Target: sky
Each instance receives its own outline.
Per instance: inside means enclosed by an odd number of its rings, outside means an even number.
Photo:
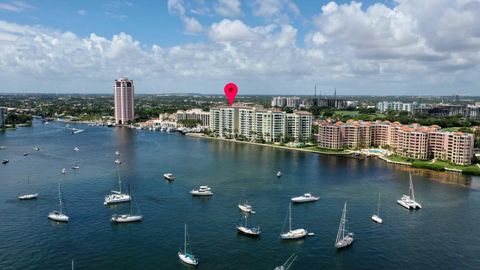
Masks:
[[[334,89],[341,95],[480,95],[480,0],[381,0],[377,1],[271,0],[190,0],[124,1],[0,0],[0,93],[111,93],[114,80],[119,77],[127,77],[134,80],[137,93],[189,93],[222,94],[225,83],[233,82],[238,85],[240,94],[291,95],[312,95],[316,84],[318,93],[332,94]]]

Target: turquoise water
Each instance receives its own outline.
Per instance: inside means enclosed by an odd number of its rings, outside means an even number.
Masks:
[[[480,180],[452,174],[454,179],[468,187],[434,182],[436,175],[414,173],[413,177],[417,199],[422,203],[423,210],[409,212],[396,204],[396,200],[408,190],[408,171],[374,159],[360,160],[350,158],[320,155],[195,138],[174,134],[116,128],[77,126],[87,131],[73,135],[59,122],[47,126],[35,123],[35,127],[0,133],[0,144],[8,147],[0,152],[0,159],[9,158],[10,164],[0,166],[0,240],[0,269],[70,269],[71,260],[75,259],[76,269],[190,269],[178,260],[176,253],[183,244],[183,226],[187,222],[193,253],[201,260],[198,269],[271,269],[281,264],[294,252],[299,256],[291,269],[480,269],[480,251],[480,190],[469,187]],[[125,185],[131,185],[144,219],[141,223],[116,225],[110,223],[111,214],[128,212],[128,204],[107,207],[103,206],[103,197],[116,187],[115,149],[121,151],[121,174]],[[288,207],[289,198],[307,192],[322,197],[315,203],[292,206],[293,227],[302,227],[317,234],[303,240],[288,242],[278,239]],[[235,226],[241,216],[236,203],[246,199],[252,203],[256,213],[249,218],[249,223],[261,226],[262,234],[258,240],[236,234]],[[355,241],[351,247],[338,251],[333,247],[344,201],[348,202],[348,229],[355,233]],[[57,224],[47,219],[47,214],[58,207],[57,183],[61,183],[65,203],[70,220],[69,224]],[[215,195],[208,199],[190,197],[189,190],[198,185],[210,185]],[[381,215],[385,224],[375,224],[369,219],[376,209],[378,191],[382,194]],[[34,201],[17,201],[16,196],[31,190],[38,192],[40,197]],[[163,180],[163,172],[175,173],[176,179],[172,184]],[[76,163],[82,168],[75,172],[69,168]],[[66,176],[59,173],[64,166],[70,171]],[[279,169],[284,173],[282,178],[274,176]],[[38,145],[42,150],[38,153],[31,149]],[[80,148],[79,152],[72,151],[75,146]],[[29,175],[31,186],[26,184]]]

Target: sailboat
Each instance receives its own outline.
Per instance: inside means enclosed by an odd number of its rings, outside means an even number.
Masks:
[[[112,194],[108,195],[106,195],[104,201],[104,205],[112,204],[117,203],[127,202],[131,200],[131,196],[128,194],[122,194],[122,189],[121,191],[122,183],[120,177],[119,167],[117,166],[118,183],[119,187],[119,191],[117,191],[111,190]]]
[[[143,217],[142,215],[134,215],[133,212],[132,208],[131,201],[129,201],[129,214],[125,214],[119,215],[114,214],[111,219],[112,222],[117,223],[126,223],[140,221],[144,218]],[[129,192],[129,195],[132,197],[134,196],[130,195],[131,192]],[[136,203],[137,207],[137,212],[138,210],[138,206]],[[130,191],[130,187],[129,186],[129,191]]]
[[[289,204],[289,210],[288,214],[289,224],[289,231],[282,233],[281,233],[280,237],[285,240],[296,239],[302,238],[306,236],[308,232],[304,229],[303,228],[299,229],[292,230],[292,224],[291,226],[292,221],[291,214],[291,204]]]
[[[378,201],[377,210],[377,214],[372,215],[371,219],[375,222],[379,223],[379,224],[383,223],[382,217],[381,219],[379,215],[380,198],[380,194],[379,192]]]
[[[26,200],[37,199],[38,195],[38,193],[32,193],[30,194],[21,195],[17,198],[21,200]],[[28,176],[27,182],[28,186],[30,183],[29,178]]]
[[[242,203],[238,204],[239,209],[244,212],[249,213],[255,214],[254,213],[256,212],[254,211],[253,210],[252,205],[247,202],[249,201],[245,201],[245,203]]]
[[[349,233],[345,235],[346,215],[346,209],[347,203],[345,202],[339,227],[335,244],[335,247],[338,249],[346,247],[352,244],[353,240],[353,233]]]
[[[255,237],[260,235],[260,227],[248,227],[247,221],[248,217],[247,216],[249,215],[244,215],[245,222],[243,223],[245,224],[238,224],[236,227],[239,232],[244,234],[248,236],[253,236]]]
[[[297,257],[297,256],[294,252],[281,266],[276,266],[274,270],[286,270],[290,269],[290,268],[294,261]]]
[[[187,264],[195,266],[198,265],[199,261],[195,256],[187,251],[187,247],[188,243],[187,242],[187,226],[185,223],[184,238],[184,247],[183,252],[181,249],[178,253],[178,258],[179,256],[180,260]]]
[[[410,210],[411,209],[421,209],[422,207],[419,203],[415,201],[415,198],[413,184],[411,173],[410,172],[409,178],[410,176],[409,183],[409,195],[404,195],[398,200],[397,201],[398,204]]]
[[[56,211],[56,210],[49,213],[48,218],[59,222],[67,222],[69,221],[69,217],[63,213],[63,207],[61,195],[61,188],[60,183],[58,183],[58,187],[59,199],[60,210],[58,211]]]

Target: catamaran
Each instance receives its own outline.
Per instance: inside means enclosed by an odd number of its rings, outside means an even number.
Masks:
[[[291,198],[291,201],[295,203],[313,202],[319,200],[320,197],[313,196],[311,193],[306,193],[300,196]]]
[[[275,269],[273,270],[286,270],[290,269],[291,266],[297,257],[298,256],[294,253],[286,260],[283,265],[275,267]]]
[[[143,219],[143,216],[139,214],[140,215],[134,215],[133,212],[131,203],[131,199],[129,202],[129,214],[125,214],[119,215],[114,214],[111,219],[112,222],[117,223],[126,223],[140,221]],[[136,203],[137,211],[140,212],[138,206]],[[133,198],[133,197],[131,194],[131,192],[129,192],[129,196]],[[130,191],[130,186],[129,189]]]
[[[415,201],[415,198],[413,184],[411,173],[410,172],[409,178],[410,176],[409,191],[409,195],[404,195],[398,200],[397,201],[398,204],[410,210],[411,209],[421,209],[422,207],[419,203]]]
[[[206,186],[200,186],[199,189],[194,189],[189,192],[194,196],[212,196],[213,194],[210,187]]]
[[[117,191],[111,190],[112,194],[105,196],[104,203],[104,205],[112,204],[117,203],[127,202],[131,200],[131,196],[128,194],[123,194],[121,188],[122,186],[120,176],[119,169],[117,166],[118,183],[119,187],[119,191]]]
[[[347,203],[345,202],[339,227],[335,244],[335,247],[338,249],[346,247],[352,244],[353,240],[354,240],[353,235],[353,233],[347,233],[347,235],[345,235],[346,220],[346,209]]]
[[[287,232],[281,233],[280,237],[285,240],[296,239],[302,238],[306,236],[308,232],[304,229],[303,228],[292,230],[292,224],[291,226],[292,221],[291,214],[291,204],[289,204],[288,218],[289,222],[289,229]]]
[[[247,202],[249,201],[245,201],[245,203],[238,204],[239,209],[244,212],[249,213],[255,214],[254,213],[256,212],[254,211],[253,210],[252,205]]]
[[[58,211],[56,211],[56,210],[49,213],[48,218],[55,221],[62,222],[67,222],[69,221],[69,217],[68,216],[64,214],[63,209],[62,199],[61,194],[61,190],[60,183],[58,183],[58,187],[59,199],[60,210]]]
[[[178,253],[178,256],[180,260],[187,264],[194,266],[198,265],[199,261],[195,256],[187,251],[187,246],[189,246],[188,242],[187,241],[187,226],[185,223],[184,238],[184,247],[183,252],[181,249]]]
[[[380,198],[380,194],[379,192],[378,201],[377,210],[377,214],[372,215],[371,219],[375,222],[379,223],[379,224],[383,223],[382,217],[381,219],[379,215]]]
[[[239,232],[248,236],[253,236],[255,237],[260,235],[260,227],[248,227],[248,222],[247,224],[248,216],[249,215],[244,215],[244,220],[245,220],[244,224],[238,224],[236,227]]]
[[[17,198],[21,200],[26,200],[37,199],[38,195],[38,193],[32,193],[30,194],[21,195]],[[30,183],[29,178],[28,176],[27,182],[28,186]]]

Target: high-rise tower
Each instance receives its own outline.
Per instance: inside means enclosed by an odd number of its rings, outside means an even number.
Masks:
[[[129,80],[129,79],[125,77],[115,80],[114,85],[115,114],[115,120],[116,124],[127,124],[134,120],[134,85],[133,80]]]

